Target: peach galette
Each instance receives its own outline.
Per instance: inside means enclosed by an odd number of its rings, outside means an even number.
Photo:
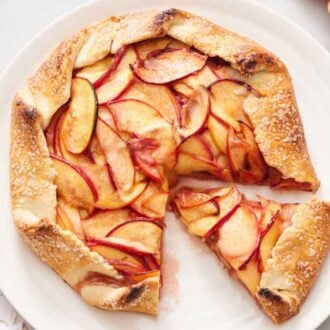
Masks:
[[[130,310],[156,314],[160,288],[161,243],[164,216],[170,187],[183,175],[207,175],[223,181],[268,185],[272,187],[315,191],[319,185],[309,157],[289,75],[285,67],[276,56],[253,42],[215,25],[205,19],[179,10],[172,9],[159,12],[155,11],[111,17],[77,33],[62,43],[27,82],[14,99],[12,117],[11,174],[11,191],[14,220],[30,247],[90,304],[109,310]]]
[[[276,323],[281,323],[299,312],[300,306],[308,294],[319,272],[321,266],[329,250],[330,236],[330,204],[318,200],[314,197],[302,204],[282,204],[259,196],[257,201],[248,200],[235,186],[202,190],[183,188],[179,189],[174,195],[172,201],[173,207],[190,234],[198,236],[203,240],[225,265],[229,273],[243,284],[268,316]]]

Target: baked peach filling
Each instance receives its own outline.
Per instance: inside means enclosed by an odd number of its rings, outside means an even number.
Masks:
[[[204,190],[192,190],[188,188],[182,188],[175,193],[172,202],[174,208],[191,234],[201,237],[220,258],[224,263],[231,274],[240,280],[253,296],[256,292],[260,282],[262,272],[267,269],[267,262],[278,239],[283,231],[290,223],[291,218],[296,208],[296,204],[282,204],[259,197],[259,201],[249,201],[240,193],[236,187],[221,188]]]
[[[262,74],[244,77],[219,58],[211,58],[176,40],[166,37],[126,46],[92,65],[82,68],[75,72],[72,80],[71,100],[55,113],[45,133],[48,147],[57,174],[55,182],[57,186],[57,222],[60,226],[73,232],[92,250],[100,254],[130,281],[135,282],[159,273],[161,261],[161,242],[164,218],[170,186],[177,182],[179,176],[195,175],[201,173],[213,176],[222,181],[231,181],[250,184],[266,184],[275,187],[310,189],[310,185],[282,177],[281,173],[267,165],[256,143],[253,128],[244,110],[244,102],[251,93],[257,96],[262,94],[265,88]],[[221,255],[250,290],[254,293],[264,263],[288,219],[283,213],[284,206],[268,201],[247,202],[235,188],[229,188],[217,196],[199,193],[203,204],[183,206],[176,200],[190,231],[206,239]]]

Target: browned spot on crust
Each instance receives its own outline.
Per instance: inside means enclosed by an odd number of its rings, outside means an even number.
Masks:
[[[177,11],[177,10],[173,8],[161,12],[160,14],[156,15],[154,23],[154,27],[157,32],[161,34],[166,32],[165,31],[164,24],[169,21],[175,18]]]
[[[144,285],[137,287],[133,287],[128,295],[125,299],[125,304],[130,304],[133,300],[137,299],[141,295],[144,290]]]
[[[259,291],[259,295],[271,301],[281,302],[281,297],[275,294],[270,290],[267,288],[261,288]]]

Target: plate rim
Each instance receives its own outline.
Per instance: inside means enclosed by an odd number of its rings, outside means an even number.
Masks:
[[[0,84],[1,84],[9,79],[8,75],[12,71],[15,64],[33,44],[50,30],[68,17],[85,8],[95,5],[95,3],[105,1],[103,0],[90,0],[76,6],[60,15],[47,24],[31,38],[30,38],[7,64],[0,74]],[[244,3],[248,6],[256,6],[269,13],[274,17],[279,20],[285,21],[286,24],[294,29],[317,48],[324,58],[326,65],[330,68],[330,52],[313,36],[298,24],[294,22],[289,18],[264,4],[253,0],[235,0],[233,1]],[[24,320],[28,324],[37,329],[34,323],[38,321],[28,320],[25,316],[25,312],[15,306],[16,304],[12,296],[6,292],[6,288],[0,281],[0,289],[7,300]],[[330,315],[330,305],[328,312],[323,314],[314,326],[317,327],[321,325]],[[157,9],[160,7],[155,4],[156,5],[148,9]],[[176,8],[183,8],[179,4]],[[73,33],[71,30],[68,36]],[[52,50],[50,48],[49,55]],[[146,10],[144,8],[141,12]],[[128,10],[125,12],[132,12]],[[104,15],[106,18],[108,15]],[[7,188],[9,192],[9,187],[7,187]]]

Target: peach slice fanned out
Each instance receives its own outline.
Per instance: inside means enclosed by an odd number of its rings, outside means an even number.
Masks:
[[[98,197],[97,191],[92,181],[89,176],[85,173],[83,169],[56,155],[51,155],[53,162],[54,167],[57,173],[57,175],[54,182],[57,186],[57,192],[58,196],[64,200],[68,204],[79,209],[83,209],[90,213],[94,210],[94,202]]]
[[[175,166],[175,170],[178,175],[188,175],[195,172],[208,172],[216,176],[221,176],[222,169],[216,165],[216,163],[205,158],[192,154],[188,153],[180,152],[177,159],[177,162]]]
[[[157,142],[153,139],[149,138],[145,138],[141,139],[133,139],[129,140],[128,146],[135,164],[140,168],[141,172],[152,180],[156,182],[162,182],[162,176],[157,168],[157,164],[152,155],[152,154],[159,146]]]
[[[220,80],[211,85],[209,89],[210,90],[211,110],[212,114],[216,117],[225,122],[229,125],[233,127],[236,131],[240,131],[240,127],[239,122],[243,122],[249,124],[249,121],[243,110],[243,104],[245,99],[249,94],[250,92],[247,86],[236,81],[230,80]]]
[[[107,162],[105,155],[103,151],[100,146],[100,145],[96,136],[93,136],[90,142],[89,149],[89,154],[95,164],[101,165],[105,165]]]
[[[133,81],[134,76],[130,68],[130,66],[137,60],[137,56],[135,51],[133,47],[124,47],[117,53],[114,59],[112,64],[107,72],[98,80],[94,83],[94,87],[95,86],[99,104],[103,104],[119,97],[130,85]]]
[[[93,251],[98,253],[102,256],[112,265],[117,269],[121,271],[125,274],[134,275],[146,272],[149,270],[145,266],[140,260],[126,252],[120,250],[112,247],[100,245],[90,245],[89,248]]]
[[[65,148],[70,152],[76,154],[82,153],[86,149],[93,134],[95,128],[97,116],[97,101],[93,87],[88,80],[81,78],[74,78],[72,82],[71,100],[64,120],[61,135]]]
[[[179,149],[179,153],[185,153],[198,156],[202,158],[204,158],[211,161],[213,160],[213,155],[208,147],[208,145],[202,140],[201,136],[197,135],[193,135],[188,138],[180,145]]]
[[[227,153],[227,143],[228,127],[222,122],[215,117],[211,115],[208,118],[208,123],[207,123],[209,131],[215,143],[221,152],[225,154]]]
[[[170,89],[166,86],[149,84],[141,81],[136,80],[127,91],[125,91],[123,95],[121,95],[120,99],[133,99],[142,101],[148,104],[152,107],[158,110],[165,120],[170,123],[177,123],[178,119],[179,111],[177,103],[173,94]]]
[[[96,132],[98,140],[100,144],[101,148],[105,154],[107,161],[111,170],[112,178],[115,183],[117,189],[126,192],[130,190],[133,186],[134,182],[135,171],[127,145],[106,123],[99,119],[97,123]]]
[[[183,49],[167,49],[165,50],[161,50],[146,59],[146,60],[137,62],[133,68],[135,74],[142,80],[149,83],[160,84],[165,84],[180,79],[200,70],[204,67],[207,57],[191,50]]]
[[[240,265],[243,260],[247,258],[253,253],[259,242],[259,225],[258,220],[252,212],[248,208],[241,206],[236,209],[236,210],[229,220],[224,223],[219,230],[219,240],[217,245],[224,257],[236,268],[237,268],[236,262],[238,257]]]
[[[144,60],[156,51],[159,51],[166,48],[173,40],[173,39],[167,36],[166,37],[156,38],[143,41],[136,44],[135,47],[137,54],[139,59]]]
[[[95,202],[95,204],[99,203],[100,201],[109,200],[109,197],[117,193],[112,180],[109,172],[109,168],[108,164],[92,164],[88,165],[84,165],[83,169],[91,179],[96,189],[98,194],[98,198]]]
[[[158,111],[142,101],[134,100],[128,99],[130,100],[121,100],[113,102],[108,105],[120,134],[128,134],[133,138],[137,136],[140,138],[152,138],[157,142],[159,146],[152,154],[152,155],[158,165],[165,164],[170,164],[174,162],[175,156],[175,149],[177,144],[173,136],[173,127],[162,117]]]
[[[201,221],[206,221],[202,218],[211,217],[211,216],[214,218],[213,225],[217,222],[220,213],[220,209],[219,205],[216,201],[212,199],[212,200],[206,202],[200,205],[193,206],[188,208],[180,208],[180,212],[182,216],[186,219],[186,223],[189,224],[196,221],[200,220]]]
[[[188,208],[201,205],[213,199],[213,197],[205,193],[201,192],[196,192],[189,189],[182,188],[180,191],[176,192],[175,196],[173,200],[180,208]]]
[[[238,189],[234,187],[232,187],[229,192],[225,190],[225,193],[215,197],[219,205],[220,210],[220,214],[218,217],[218,219],[212,228],[210,228],[208,232],[205,233],[204,238],[207,239],[223,225],[236,211],[240,204],[242,200],[242,196]]]
[[[267,167],[255,141],[252,129],[248,126],[242,123],[241,127],[241,132],[237,133],[232,127],[229,128],[227,138],[227,154],[231,169],[235,176],[239,178],[242,183],[257,183],[262,181],[266,174]]]
[[[186,137],[198,132],[203,128],[206,123],[208,117],[210,104],[209,103],[209,98],[207,90],[201,85],[192,95],[189,99],[185,109],[182,120],[182,125],[183,127],[181,131],[182,135]]]
[[[205,65],[201,70],[196,73],[191,75],[176,82],[175,82],[173,86],[175,90],[184,95],[187,97],[191,97],[194,91],[201,86],[203,86],[207,88],[209,86],[213,83],[218,80],[217,76],[215,75],[208,65]]]
[[[101,238],[106,237],[109,232],[117,226],[127,221],[132,220],[134,216],[132,211],[128,209],[119,209],[117,210],[103,210],[95,212],[91,216],[87,218],[82,221],[82,225],[87,238]]]
[[[205,129],[201,134],[200,132],[200,137],[203,142],[207,147],[210,152],[211,152],[212,156],[214,159],[218,158],[221,153],[221,150],[217,145],[214,139],[211,134],[209,129]]]
[[[118,209],[129,205],[130,204],[142,194],[148,184],[145,182],[140,182],[140,183],[135,184],[130,191],[123,192],[119,190],[109,195],[105,198],[103,199],[99,199],[95,202],[95,206],[101,209]]]
[[[111,231],[105,240],[116,244],[120,244],[125,246],[130,247],[147,254],[154,254],[159,252],[162,230],[159,225],[154,222],[145,220],[135,220],[127,222],[117,227]]]
[[[71,207],[62,201],[58,199],[57,210],[57,214],[59,218],[60,222],[59,224],[65,229],[68,229],[77,235],[78,238],[84,241],[85,240],[85,236],[81,221],[80,215],[77,209],[72,207]]]
[[[161,189],[158,184],[149,181],[148,185],[141,195],[130,204],[130,207],[141,215],[152,218],[159,218],[164,217],[168,195],[168,193]]]
[[[55,154],[59,156],[80,167],[82,165],[90,164],[92,162],[90,158],[87,156],[85,152],[84,153],[76,154],[69,152],[64,145],[63,132],[64,123],[66,122],[66,118],[69,116],[69,112],[66,109],[58,119],[55,126],[54,137],[54,147],[53,149]]]

